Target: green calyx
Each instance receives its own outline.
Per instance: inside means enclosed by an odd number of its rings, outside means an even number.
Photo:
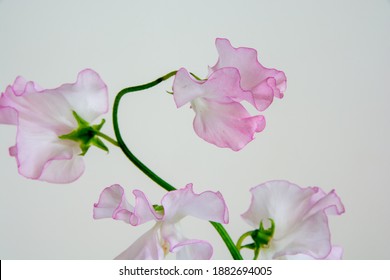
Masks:
[[[153,205],[153,208],[155,211],[163,214],[164,212],[164,207],[161,205],[155,205],[157,204]]]
[[[255,244],[256,244],[256,247],[268,246],[269,243],[273,236],[275,228],[275,224],[273,220],[271,219],[268,220],[271,222],[271,226],[269,228],[265,229],[262,220],[260,223],[259,229],[254,230],[251,235],[252,239],[253,239]]]
[[[240,250],[244,248],[252,250],[254,250],[254,261],[258,258],[261,248],[267,248],[274,234],[275,230],[275,224],[273,220],[274,219],[269,219],[271,226],[267,228],[264,228],[263,221],[261,221],[258,229],[244,233],[239,239],[236,246],[238,250]],[[242,245],[243,241],[249,236],[252,238],[253,242],[245,245]]]
[[[108,152],[108,148],[98,136],[101,134],[100,131],[105,122],[103,118],[100,124],[95,125],[91,125],[77,114],[74,110],[72,113],[78,124],[78,128],[67,134],[59,136],[60,139],[65,140],[69,140],[77,142],[80,144],[81,152],[80,156],[84,156],[92,145],[97,147],[107,152]]]

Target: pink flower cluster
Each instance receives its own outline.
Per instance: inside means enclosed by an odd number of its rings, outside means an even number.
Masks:
[[[192,183],[184,188],[167,193],[161,200],[161,206],[155,207],[148,200],[143,192],[139,190],[134,190],[135,202],[133,207],[126,199],[123,188],[119,185],[114,185],[104,189],[100,196],[99,200],[94,206],[94,219],[109,218],[122,221],[135,226],[151,221],[155,222],[154,226],[117,257],[115,259],[164,259],[168,253],[174,253],[177,259],[210,259],[213,252],[212,244],[206,241],[195,239],[187,239],[182,233],[179,222],[186,216],[191,216],[208,221],[228,223],[228,209],[221,194],[209,191],[198,194],[193,193]],[[275,224],[275,231],[269,243],[260,250],[259,259],[342,259],[342,248],[331,244],[331,237],[328,225],[328,214],[341,215],[344,211],[344,207],[340,199],[333,190],[327,194],[317,187],[302,188],[287,181],[270,181],[251,189],[252,199],[249,208],[241,217],[256,230],[261,222],[266,222],[272,219]]]
[[[134,190],[133,193],[135,197],[135,205],[133,206],[127,202],[122,186],[114,185],[103,190],[98,201],[94,206],[94,219],[109,218],[123,221],[134,226],[142,224],[149,221],[155,221],[155,225],[115,259],[163,259],[169,253],[175,253],[177,259],[210,259],[213,253],[213,249],[210,243],[202,240],[192,239],[188,239],[182,234],[179,224],[180,220],[187,216],[191,216],[208,221],[213,221],[223,223],[228,223],[228,210],[221,194],[209,191],[198,194],[193,193],[192,184],[188,184],[185,188],[169,192],[162,198],[160,207],[154,207],[148,200],[143,192],[139,190]]]
[[[10,155],[16,158],[19,173],[28,178],[57,183],[68,183],[77,179],[84,171],[83,156],[92,144],[104,149],[107,149],[97,136],[101,136],[115,145],[121,146],[118,136],[118,142],[99,132],[104,122],[98,125],[89,125],[108,110],[108,100],[107,87],[95,71],[87,69],[80,72],[75,83],[62,85],[54,89],[45,89],[20,77],[0,95],[0,123],[17,126],[16,144],[9,149]],[[209,69],[208,77],[203,81],[183,68],[178,70],[173,84],[174,98],[177,108],[189,103],[196,114],[193,124],[195,131],[202,139],[217,146],[238,151],[253,140],[255,133],[260,132],[265,128],[265,118],[260,115],[252,116],[241,103],[247,102],[260,112],[269,107],[275,97],[282,98],[286,87],[286,77],[282,71],[266,68],[259,63],[256,50],[248,48],[234,48],[227,39],[216,39],[216,45],[219,55],[217,63]],[[334,191],[327,193],[317,187],[302,188],[287,181],[270,181],[251,189],[252,198],[249,208],[241,217],[254,229],[249,232],[253,242],[239,248],[254,248],[255,256],[261,259],[341,259],[343,249],[332,244],[327,215],[341,215],[345,210],[341,201]],[[191,183],[182,189],[171,191],[164,195],[159,205],[152,205],[141,190],[133,190],[135,201],[134,206],[126,200],[124,188],[117,184],[104,189],[93,209],[94,219],[111,218],[136,226],[152,221],[155,225],[119,255],[116,259],[163,259],[169,254],[175,254],[177,259],[211,259],[214,247],[207,241],[185,237],[180,227],[180,221],[187,216],[224,224],[228,223],[228,209],[220,192],[207,191],[196,195]]]

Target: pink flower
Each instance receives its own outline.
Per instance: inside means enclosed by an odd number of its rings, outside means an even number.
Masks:
[[[240,76],[238,70],[234,68],[224,68],[214,72],[204,81],[200,81],[192,78],[186,70],[182,68],[177,73],[173,84],[174,99],[178,108],[189,102],[196,114],[193,125],[195,131],[202,139],[219,147],[227,147],[235,151],[242,149],[248,143],[254,139],[254,134],[263,130],[265,126],[265,120],[263,116],[250,116],[249,112],[236,100],[251,99],[251,94],[241,89],[240,84]]]
[[[228,148],[237,151],[241,149],[248,143],[254,139],[254,133],[262,131],[265,127],[265,120],[263,116],[251,116],[240,102],[245,100],[261,111],[266,109],[272,102],[274,96],[282,98],[286,87],[286,78],[283,72],[273,69],[264,68],[258,61],[256,50],[247,48],[233,48],[227,39],[217,39],[216,44],[219,54],[219,60],[215,66],[211,67],[207,79],[201,80],[192,76],[183,68],[177,72],[173,85],[174,99],[178,109],[189,102],[196,114],[193,125],[197,135],[206,141],[219,147]]]
[[[80,143],[65,137],[61,137],[71,133],[80,127],[80,121],[83,125],[87,124],[108,111],[108,100],[107,87],[96,72],[87,68],[79,73],[77,80],[74,84],[65,84],[55,89],[44,89],[33,82],[27,82],[23,77],[17,77],[13,85],[8,86],[0,98],[0,123],[17,125],[16,145],[10,148],[10,155],[16,157],[19,173],[28,178],[57,183],[68,183],[77,179],[84,171],[84,163],[80,154],[87,152],[80,147]],[[94,127],[99,130],[102,124]]]
[[[331,245],[331,237],[328,222],[328,215],[333,214],[340,215],[345,212],[344,207],[340,199],[333,190],[327,194],[318,187],[314,187],[302,188],[296,185],[286,181],[271,181],[260,185],[251,189],[252,197],[251,203],[249,208],[242,216],[244,220],[257,229],[262,222],[264,228],[270,228],[270,221],[274,222],[274,231],[270,236],[270,242],[260,248],[259,259],[340,259],[342,256],[342,248]]]
[[[227,208],[221,194],[208,191],[200,194],[195,194],[192,188],[192,184],[188,184],[185,188],[169,192],[162,198],[161,206],[152,205],[147,199],[143,192],[138,190],[133,191],[135,198],[135,206],[130,205],[126,200],[123,188],[118,185],[114,185],[103,190],[100,196],[98,203],[94,204],[94,218],[98,219],[111,217],[117,220],[121,220],[134,226],[139,225],[152,220],[156,222],[154,226],[137,240],[127,249],[119,255],[116,259],[162,259],[169,253],[175,253],[177,259],[210,259],[213,252],[212,245],[205,241],[194,239],[188,239],[182,234],[179,223],[185,216],[192,216],[205,220],[228,223],[228,215]]]
[[[216,45],[219,55],[219,59],[215,66],[210,68],[211,73],[226,67],[233,67],[239,70],[241,78],[240,85],[244,90],[248,90],[253,94],[253,98],[247,99],[246,100],[256,107],[258,110],[263,111],[272,103],[273,97],[282,98],[286,89],[286,77],[283,72],[275,69],[270,69],[265,67],[260,64],[257,58],[257,50],[243,47],[237,48],[232,47],[231,43],[226,39],[216,38]]]

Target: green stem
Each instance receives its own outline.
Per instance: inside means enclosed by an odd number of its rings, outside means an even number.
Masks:
[[[214,222],[210,222],[214,227],[220,235],[231,254],[234,260],[243,260],[243,258],[232,240],[230,236],[225,229],[222,224]]]
[[[95,131],[96,135],[101,137],[102,138],[106,140],[115,146],[120,147],[119,144],[119,143],[109,136],[99,131]]]
[[[249,231],[245,233],[238,239],[236,246],[238,250],[239,250],[244,247],[242,247],[242,242],[249,236],[251,236],[252,232],[253,231]]]
[[[173,186],[162,179],[152,171],[137,158],[130,150],[125,143],[121,135],[118,122],[118,109],[120,101],[123,96],[128,93],[133,92],[144,90],[150,88],[175,75],[178,71],[172,71],[166,75],[155,80],[155,81],[145,84],[137,86],[125,88],[118,93],[115,99],[113,107],[113,126],[114,130],[119,146],[130,161],[142,171],[146,175],[152,180],[166,190],[169,191],[176,190]]]
[[[152,180],[167,191],[171,191],[176,190],[172,185],[168,183],[157,175],[152,171],[135,156],[130,150],[125,143],[123,139],[119,128],[118,117],[119,106],[121,99],[124,95],[128,93],[133,92],[144,90],[152,87],[166,80],[175,75],[178,71],[172,71],[164,76],[157,79],[149,83],[137,86],[125,88],[118,93],[115,99],[113,107],[113,126],[117,142],[114,140],[112,138],[113,142],[106,138],[106,136],[101,135],[102,137],[115,145],[117,144],[121,149],[129,160],[136,166],[146,175]],[[232,256],[236,260],[241,260],[243,259],[240,253],[237,249],[234,243],[222,224],[214,222],[210,222],[218,232],[225,243]]]

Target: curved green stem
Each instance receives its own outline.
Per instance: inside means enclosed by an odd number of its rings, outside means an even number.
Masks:
[[[119,146],[129,160],[136,166],[146,175],[152,180],[163,188],[167,191],[171,191],[176,190],[173,186],[161,178],[152,171],[135,156],[130,150],[125,143],[121,135],[120,128],[119,130],[118,115],[119,105],[122,97],[127,93],[139,91],[147,89],[152,87],[166,80],[175,75],[178,71],[172,71],[164,76],[157,79],[149,83],[137,86],[125,88],[118,93],[115,99],[113,107],[113,126],[117,142],[115,140],[111,141],[107,138],[109,136],[98,135],[114,144]],[[225,243],[232,256],[236,260],[241,260],[243,259],[240,253],[237,249],[234,243],[222,224],[214,222],[210,222],[218,232]]]
[[[155,81],[145,84],[137,86],[125,88],[118,93],[115,99],[113,107],[113,126],[114,130],[119,146],[130,161],[136,166],[152,180],[166,190],[169,191],[176,190],[173,186],[162,179],[152,171],[137,158],[130,150],[125,143],[121,135],[118,122],[118,109],[120,101],[123,96],[128,93],[133,92],[144,90],[150,88],[175,75],[177,71],[172,71],[166,75],[155,80]]]
[[[243,260],[243,258],[232,240],[230,236],[225,229],[222,224],[214,222],[210,222],[214,227],[220,235],[231,254],[234,260]]]
[[[242,243],[248,236],[251,236],[252,232],[253,231],[249,231],[245,233],[238,239],[236,246],[238,250],[242,250],[240,249],[243,248]]]

